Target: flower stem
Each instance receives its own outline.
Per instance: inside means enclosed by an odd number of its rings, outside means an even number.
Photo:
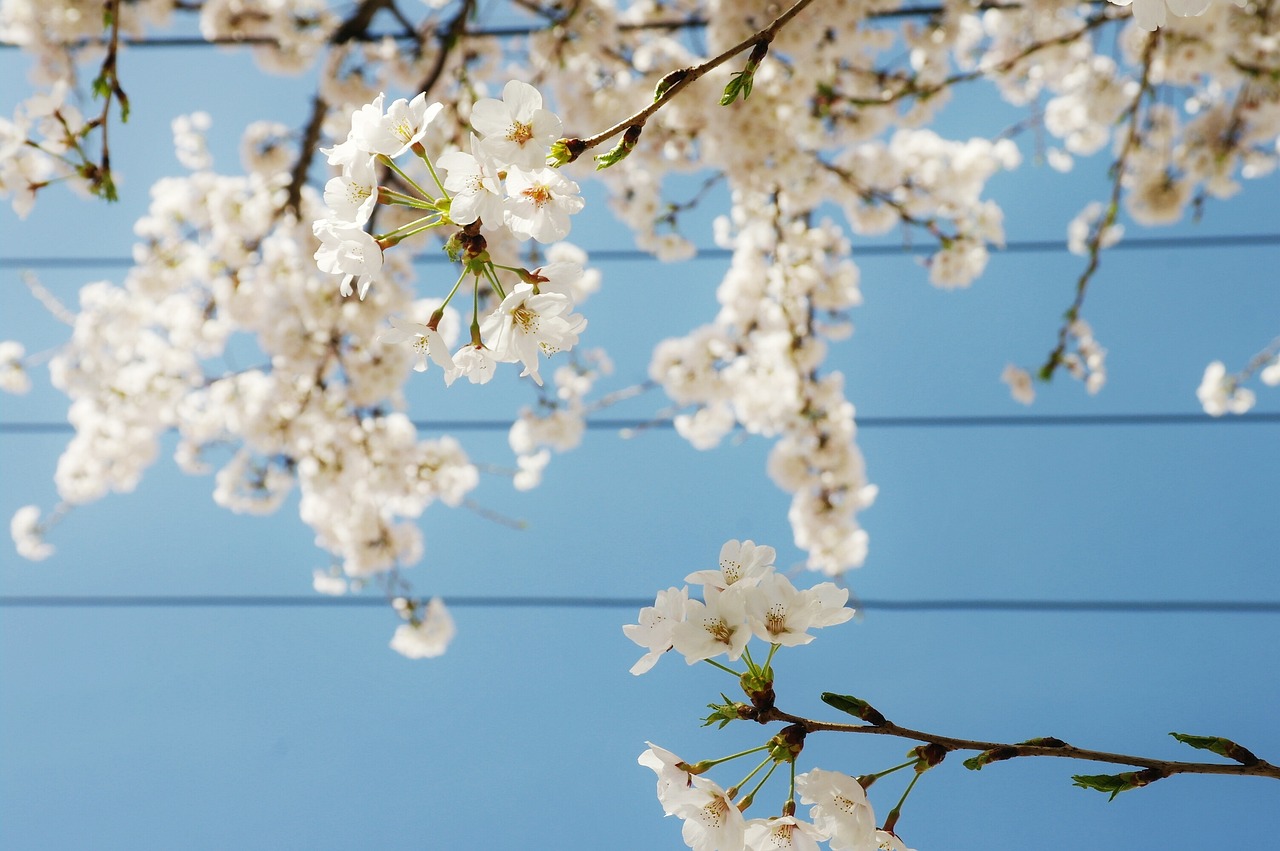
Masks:
[[[907,787],[899,801],[886,817],[883,828],[886,831],[892,833],[899,818],[901,809],[911,791],[921,775],[921,773],[916,773]]]
[[[736,678],[742,677],[742,673],[735,670],[727,666],[710,659],[704,659],[703,661],[719,669],[729,673]]]
[[[462,282],[468,273],[468,271],[465,267],[448,295],[437,310],[442,312],[445,306],[446,307],[457,292]]]
[[[386,165],[409,185],[421,195],[423,199],[431,200],[432,196],[425,191],[421,186],[404,172],[391,158],[385,155],[379,155],[378,160]]]

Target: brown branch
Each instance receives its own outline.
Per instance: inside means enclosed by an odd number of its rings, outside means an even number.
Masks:
[[[585,139],[569,139],[568,149],[573,153],[574,158],[634,126],[643,126],[648,119],[681,91],[710,71],[750,48],[771,42],[776,33],[809,5],[814,0],[799,0],[766,27],[716,56],[696,65],[670,72],[662,79],[670,84],[647,106],[609,128]]]
[[[282,209],[292,211],[297,218],[301,216],[300,208],[302,189],[306,183],[312,159],[319,141],[324,120],[328,111],[328,106],[318,93],[312,99],[312,111],[300,141],[297,157],[292,168],[286,203]]]
[[[995,754],[990,761],[1031,756],[1056,757],[1141,767],[1163,777],[1179,774],[1200,774],[1265,777],[1280,780],[1280,767],[1261,760],[1251,764],[1225,763],[1199,763],[1163,760],[1076,747],[1055,739],[1031,740],[1040,744],[1022,743],[1012,744],[959,738],[934,734],[903,727],[886,720],[882,723],[861,725],[818,721],[799,717],[775,708],[758,712],[759,722],[781,721],[798,725],[808,733],[828,731],[890,736],[938,745],[949,750],[987,752]]]
[[[1142,100],[1152,91],[1150,75],[1154,53],[1160,39],[1160,31],[1150,33],[1142,55],[1142,71],[1139,88],[1132,101],[1121,118],[1128,118],[1128,126],[1124,144],[1112,166],[1113,185],[1107,208],[1095,226],[1087,243],[1089,261],[1077,282],[1073,301],[1065,313],[1055,346],[1040,369],[1039,377],[1047,382],[1064,361],[1072,327],[1078,319],[1092,278],[1100,266],[1102,243],[1116,221],[1123,192],[1123,180],[1129,157],[1141,141],[1139,114]]]

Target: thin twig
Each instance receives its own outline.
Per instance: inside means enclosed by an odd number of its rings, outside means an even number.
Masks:
[[[1039,373],[1041,379],[1048,380],[1064,361],[1072,327],[1079,318],[1089,285],[1100,264],[1103,242],[1116,221],[1123,192],[1123,181],[1129,157],[1142,139],[1139,129],[1141,101],[1152,91],[1150,75],[1155,48],[1159,44],[1160,30],[1150,34],[1142,56],[1143,67],[1138,90],[1122,117],[1128,119],[1128,128],[1123,146],[1112,166],[1112,190],[1106,210],[1095,225],[1087,243],[1089,261],[1077,282],[1072,303],[1065,313],[1055,348],[1051,351]]]
[[[631,126],[643,126],[650,117],[689,85],[735,56],[759,44],[770,42],[777,32],[808,6],[814,0],[798,0],[794,4],[766,27],[716,56],[701,63],[669,73],[662,79],[674,81],[652,103],[607,129],[584,139],[574,139],[569,147],[577,156],[622,133]]]
[[[957,738],[910,729],[888,721],[878,724],[848,724],[811,720],[773,708],[759,712],[758,720],[762,723],[780,721],[799,725],[808,733],[828,731],[890,736],[939,745],[949,750],[987,752],[994,752],[1002,759],[1035,756],[1066,758],[1154,769],[1163,776],[1178,774],[1204,774],[1265,777],[1280,780],[1280,767],[1262,760],[1252,764],[1224,763],[1198,763],[1166,760],[1080,748],[1067,744],[1014,744]]]

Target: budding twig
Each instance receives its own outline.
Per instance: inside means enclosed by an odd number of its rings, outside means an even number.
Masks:
[[[950,737],[911,729],[886,720],[875,725],[849,724],[812,720],[793,715],[775,707],[759,713],[759,722],[783,721],[800,726],[807,734],[824,731],[883,735],[939,745],[950,750],[979,752],[990,755],[986,763],[1019,757],[1057,757],[1140,767],[1164,777],[1180,774],[1204,774],[1265,777],[1280,780],[1280,767],[1260,759],[1254,764],[1220,763],[1198,763],[1166,760],[1080,748],[1052,738],[1035,739],[1013,744]]]

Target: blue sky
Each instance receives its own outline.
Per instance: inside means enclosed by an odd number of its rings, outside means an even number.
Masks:
[[[372,609],[0,609],[0,844],[7,848],[681,848],[678,821],[662,818],[650,773],[634,763],[647,738],[695,760],[758,745],[769,733],[755,726],[699,729],[703,706],[733,685],[723,673],[668,657],[643,678],[626,673],[641,652],[620,634],[634,610],[455,608],[460,635],[444,658],[413,663],[386,649],[396,618]],[[871,559],[850,581],[863,598],[1278,600],[1275,424],[861,430],[859,439],[881,498],[862,518],[871,535]],[[952,735],[1012,741],[1049,734],[1085,747],[1194,759],[1168,731],[1231,736],[1273,762],[1280,758],[1276,615],[872,612],[777,658],[779,705],[792,712],[834,719],[819,692],[857,693],[900,724]],[[542,488],[522,495],[490,476],[475,496],[486,507],[529,522],[516,532],[462,510],[431,509],[422,520],[428,553],[408,575],[422,595],[576,595],[647,598],[714,560],[724,539],[748,538],[777,547],[781,568],[801,562],[786,522],[787,499],[764,474],[768,442],[752,438],[700,454],[666,430],[630,439],[591,431],[577,452],[554,459]],[[858,332],[832,354],[861,416],[1020,414],[997,377],[1006,362],[1038,363],[1050,346],[1082,261],[1064,254],[1000,255],[968,292],[938,292],[909,256],[861,259],[865,305],[853,313]],[[1178,776],[1116,799],[1070,787],[1069,774],[1108,772],[1102,765],[1024,759],[968,773],[955,755],[919,783],[898,827],[919,850],[1269,847],[1279,827],[1272,780]],[[290,502],[273,518],[236,517],[212,505],[212,478],[183,477],[164,454],[137,490],[77,510],[55,531],[56,556],[36,565],[0,549],[0,594],[310,594],[311,570],[326,564]],[[1214,358],[1238,367],[1280,331],[1279,247],[1109,253],[1084,311],[1108,352],[1108,385],[1097,398],[1059,378],[1031,413],[1195,412],[1200,372]],[[232,168],[236,130],[251,118],[302,119],[310,82],[256,77],[243,53],[128,52],[123,61],[136,117],[113,137],[123,199],[113,208],[50,191],[25,223],[1,211],[0,257],[124,255],[152,179],[176,172],[167,123],[191,107],[213,113],[218,165]],[[643,378],[653,343],[709,320],[724,260],[664,267],[647,261],[603,262],[604,288],[583,307],[592,322],[585,344],[606,346],[618,365],[617,386]],[[1067,219],[1106,189],[1100,160],[1066,177],[1030,163],[991,182],[1011,239],[1061,239]],[[65,435],[0,435],[0,517],[28,503],[53,504],[52,472]],[[1276,232],[1279,179],[1273,176],[1161,235]],[[909,742],[834,735],[812,737],[799,765],[866,774],[900,762]],[[527,388],[415,388],[415,416],[489,419],[533,400]],[[4,268],[0,334],[38,351],[66,334],[25,292],[17,269]],[[0,398],[0,422],[59,420],[66,404],[39,374],[32,395]],[[630,247],[626,230],[602,215],[575,224],[574,239],[588,249]],[[84,281],[122,278],[120,269],[42,272],[44,285],[69,302]],[[510,464],[504,433],[459,435],[475,460]],[[871,791],[878,813],[889,809],[903,786],[891,776]],[[614,413],[644,417],[663,405],[652,394]],[[18,80],[24,59],[0,53],[0,78]],[[775,813],[785,790],[760,795],[757,815]],[[992,102],[981,94],[951,114],[983,114]],[[1262,389],[1258,410],[1280,412],[1280,394]],[[735,763],[713,776],[728,785],[746,772]],[[704,216],[689,233],[709,245]],[[974,132],[972,118],[941,130]]]

